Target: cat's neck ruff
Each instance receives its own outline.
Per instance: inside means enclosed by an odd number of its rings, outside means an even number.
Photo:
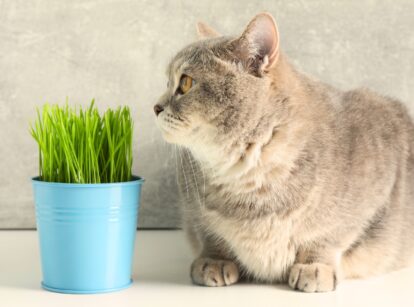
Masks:
[[[300,124],[295,125],[275,126],[270,127],[265,134],[257,138],[256,142],[236,142],[232,143],[218,140],[216,135],[206,135],[202,138],[192,141],[189,148],[193,156],[200,164],[203,169],[204,173],[212,184],[238,187],[241,183],[245,188],[244,182],[251,181],[254,177],[255,184],[255,188],[262,186],[269,178],[269,173],[276,174],[275,182],[279,181],[282,182],[294,164],[296,159],[305,145],[301,136],[302,136],[306,127]],[[277,168],[278,172],[271,172]]]

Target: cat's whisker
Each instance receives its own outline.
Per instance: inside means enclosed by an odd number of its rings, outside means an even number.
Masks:
[[[206,200],[206,176],[205,171],[204,169],[206,164],[201,161],[199,161],[199,166],[202,173],[203,179],[203,206],[205,206]],[[203,149],[202,148],[203,154],[205,154],[205,150]]]
[[[190,200],[190,196],[188,183],[186,174],[183,162],[182,152],[181,154],[180,147],[177,145],[175,145],[178,151],[178,153],[180,157],[181,166],[185,183],[185,186],[187,194],[187,199]]]
[[[202,207],[201,197],[197,181],[197,179],[194,168],[192,161],[192,159],[190,154],[188,150],[189,149],[185,149],[186,152],[189,160],[190,161],[190,165],[192,172],[195,184],[196,189],[199,202]]]
[[[176,168],[175,166],[176,172],[176,179],[178,178],[179,174],[178,162],[177,151],[177,146],[178,145],[174,144],[173,150],[174,152],[175,160],[175,164]]]

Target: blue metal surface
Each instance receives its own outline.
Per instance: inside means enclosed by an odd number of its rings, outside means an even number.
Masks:
[[[35,201],[37,225],[39,236],[41,255],[43,279],[42,285],[45,289],[57,292],[70,293],[96,293],[113,291],[128,287],[131,283],[131,273],[141,187],[143,180],[137,176],[128,182],[103,184],[75,184],[43,182],[37,178],[32,179]]]

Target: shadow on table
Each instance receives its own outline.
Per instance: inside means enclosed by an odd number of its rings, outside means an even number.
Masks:
[[[167,267],[162,264],[154,264],[146,267],[137,265],[134,270],[133,277],[134,281],[138,283],[164,284],[169,285],[200,287],[192,283],[190,275],[190,267],[191,261],[176,262],[171,262],[171,266]],[[281,291],[295,292],[286,284],[270,284],[255,282],[251,280],[243,279],[235,285],[247,286],[251,285],[276,288]],[[207,289],[211,287],[203,287]]]

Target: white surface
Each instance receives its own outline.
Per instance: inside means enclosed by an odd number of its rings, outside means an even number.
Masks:
[[[0,307],[24,306],[61,307],[67,306],[88,307],[120,306],[118,307],[137,306],[141,307],[150,306],[207,306],[211,307],[248,306],[327,306],[331,307],[336,306],[414,306],[414,269],[408,269],[377,278],[363,281],[347,281],[340,284],[337,291],[332,293],[308,294],[293,291],[283,285],[262,285],[240,284],[223,288],[212,288],[195,286],[190,283],[189,268],[192,258],[189,248],[181,231],[138,231],[133,276],[135,281],[132,287],[119,292],[95,295],[72,295],[51,293],[40,288],[41,274],[36,231],[0,231]]]

